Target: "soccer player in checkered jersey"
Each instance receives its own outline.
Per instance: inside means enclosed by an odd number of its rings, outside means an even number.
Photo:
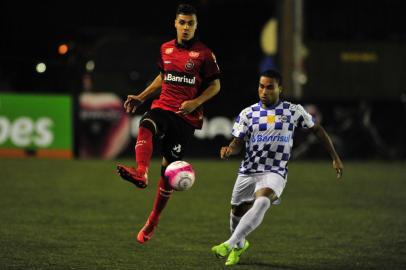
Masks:
[[[141,119],[135,150],[136,168],[118,164],[117,169],[118,174],[125,180],[130,182],[140,188],[145,188],[148,183],[148,170],[153,150],[153,137],[157,138],[160,144],[162,159],[161,174],[152,210],[146,223],[137,235],[137,241],[142,244],[150,239],[159,220],[160,215],[173,191],[164,175],[166,167],[172,162],[183,159],[185,148],[188,141],[194,134],[195,129],[201,129],[203,122],[203,114],[202,105],[218,93],[220,89],[220,71],[213,52],[195,37],[197,22],[196,10],[192,6],[185,4],[180,4],[176,12],[175,25],[177,38],[162,44],[158,64],[160,73],[148,87],[138,95],[129,95],[123,106],[128,113],[135,112],[138,106],[161,88],[159,99],[154,100],[150,109]]]
[[[267,70],[260,75],[258,90],[259,102],[246,108],[240,113],[235,122],[232,133],[234,137],[228,146],[222,147],[220,151],[221,159],[240,153],[245,144],[245,156],[240,166],[237,179],[232,192],[230,220],[231,237],[226,241],[212,248],[212,252],[218,257],[228,257],[225,265],[233,265],[238,263],[241,254],[250,246],[246,239],[247,235],[258,227],[271,204],[278,204],[287,180],[288,164],[293,144],[293,134],[297,127],[309,129],[314,133],[325,147],[332,158],[333,167],[336,171],[338,180],[342,177],[343,165],[330,139],[323,127],[313,122],[311,115],[305,111],[303,107],[280,99],[281,89],[281,76],[276,70]]]

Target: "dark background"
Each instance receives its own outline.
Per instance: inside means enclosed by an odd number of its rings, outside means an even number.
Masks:
[[[22,91],[53,91],[63,92],[80,91],[80,74],[84,72],[84,63],[90,59],[100,59],[96,63],[95,75],[105,72],[127,73],[132,69],[141,73],[139,79],[124,81],[125,73],[119,83],[101,84],[100,90],[104,90],[127,93],[129,88],[138,88],[140,83],[151,77],[150,72],[155,72],[155,60],[158,56],[157,49],[161,43],[175,37],[173,22],[177,4],[182,1],[158,1],[132,2],[118,1],[106,3],[90,1],[62,3],[53,1],[0,1],[1,14],[0,73],[3,89],[7,86],[13,90]],[[331,53],[331,45],[337,52],[346,47],[366,48],[387,51],[395,47],[401,54],[397,58],[384,60],[404,59],[403,51],[406,35],[404,13],[406,9],[406,3],[400,0],[380,1],[304,1],[303,18],[304,42],[310,50],[308,70],[318,72],[323,71],[318,59]],[[216,54],[224,75],[223,88],[232,91],[246,92],[243,86],[255,85],[260,62],[264,56],[259,45],[260,34],[263,26],[271,18],[280,17],[280,2],[274,1],[186,1],[195,5],[199,12],[198,35]],[[48,72],[39,76],[34,71],[35,64],[43,60],[48,66]],[[72,49],[65,56],[58,55],[57,48],[60,43],[68,43]],[[399,64],[392,69],[390,73],[399,75],[399,70],[405,66]],[[318,85],[313,83],[308,91],[314,92]],[[325,50],[320,52],[321,44]],[[360,76],[359,80],[366,80]]]
[[[89,60],[95,60],[96,67],[92,74],[95,91],[113,92],[124,98],[126,94],[142,91],[148,82],[157,75],[156,61],[160,44],[175,37],[174,21],[176,8],[179,1],[117,1],[105,3],[101,1],[66,2],[44,1],[0,1],[0,91],[14,92],[65,93],[76,95],[82,91],[82,77],[85,72],[85,63]],[[317,104],[324,117],[324,124],[331,127],[330,132],[337,131],[339,136],[352,138],[352,132],[367,133],[359,140],[367,143],[351,155],[357,157],[405,157],[405,114],[406,91],[403,82],[406,77],[406,38],[405,1],[398,0],[382,1],[318,1],[304,0],[303,5],[303,41],[309,54],[303,59],[304,70],[307,76],[307,83],[303,85],[304,95],[300,98],[289,98],[296,102]],[[281,1],[250,1],[246,0],[228,1],[183,1],[195,5],[198,10],[198,35],[215,53],[222,72],[222,92],[205,106],[208,118],[217,115],[233,117],[243,108],[257,100],[256,88],[260,64],[265,56],[260,47],[260,34],[263,26],[271,18],[281,18]],[[376,62],[344,62],[339,59],[342,52],[369,52],[377,56]],[[62,43],[69,43],[70,49],[66,55],[58,55],[57,48]],[[45,62],[48,70],[42,74],[35,73],[35,65],[39,62]],[[278,70],[283,65],[278,54],[275,61]],[[343,139],[343,144],[352,142]],[[285,44],[279,43],[281,49]]]

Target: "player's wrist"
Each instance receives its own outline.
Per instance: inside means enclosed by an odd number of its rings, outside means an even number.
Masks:
[[[135,100],[140,104],[144,103],[146,99],[145,97],[137,96],[136,96]]]
[[[189,101],[192,101],[194,104],[195,108],[196,108],[202,105],[203,103],[199,98],[195,98],[195,99]]]
[[[228,146],[228,154],[231,155],[235,153],[235,148],[231,146]]]

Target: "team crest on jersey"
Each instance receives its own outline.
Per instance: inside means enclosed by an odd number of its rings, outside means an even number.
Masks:
[[[165,54],[171,54],[173,52],[173,48],[168,48],[165,50]]]
[[[271,124],[275,123],[275,115],[268,115],[267,118],[267,123]]]
[[[195,51],[191,51],[190,53],[189,51],[189,56],[192,58],[198,58],[200,54],[200,53]]]
[[[193,70],[194,67],[194,63],[190,58],[185,65],[185,69],[189,71]]]
[[[288,120],[287,116],[286,115],[282,115],[281,117],[280,115],[280,121],[283,122],[287,122]]]

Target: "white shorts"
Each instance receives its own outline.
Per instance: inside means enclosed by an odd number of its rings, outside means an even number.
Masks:
[[[280,175],[276,173],[267,172],[269,173],[256,174],[250,175],[238,175],[237,179],[234,186],[231,199],[231,205],[239,205],[245,202],[253,202],[255,199],[255,192],[263,188],[269,188],[273,190],[278,198],[278,199],[272,202],[272,204],[280,204],[280,197],[285,187],[287,180]]]

